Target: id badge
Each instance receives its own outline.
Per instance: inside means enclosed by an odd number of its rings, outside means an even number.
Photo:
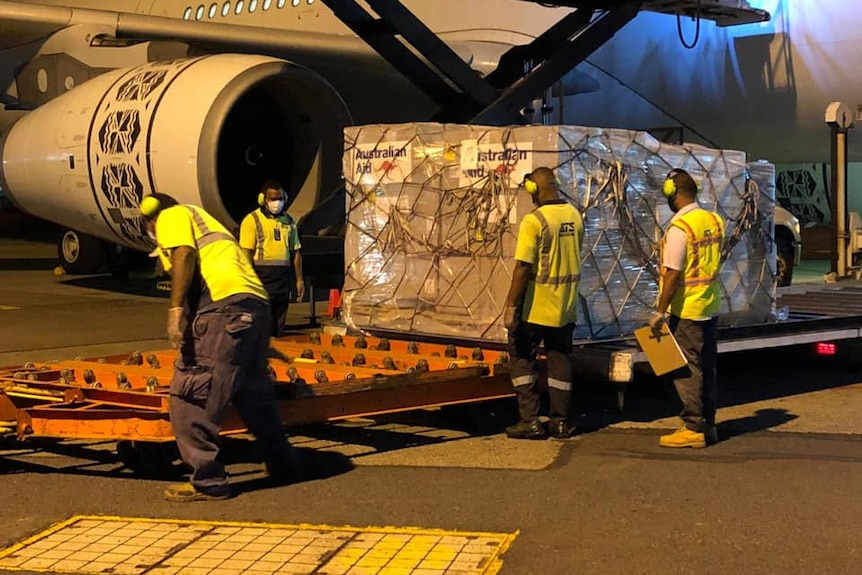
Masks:
[[[281,241],[281,231],[280,226],[276,226],[274,230],[274,239],[277,241]]]

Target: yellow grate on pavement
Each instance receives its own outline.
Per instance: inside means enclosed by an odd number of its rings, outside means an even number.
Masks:
[[[0,569],[70,573],[107,573],[113,575],[481,575],[495,575],[502,565],[502,556],[518,533],[477,533],[405,528],[366,528],[194,521],[133,518],[77,516],[0,552]]]

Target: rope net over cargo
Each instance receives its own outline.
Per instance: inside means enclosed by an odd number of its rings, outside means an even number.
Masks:
[[[535,126],[503,128],[422,123],[355,127],[346,129],[344,167],[347,184],[347,218],[343,312],[348,325],[361,330],[388,330],[456,338],[506,341],[501,315],[511,280],[519,220],[534,208],[530,196],[519,187],[525,174],[542,165],[556,170],[562,195],[582,212],[585,225],[577,338],[594,340],[625,336],[646,323],[658,295],[659,255],[662,233],[673,215],[659,189],[672,168],[685,168],[701,185],[699,204],[720,214],[728,224],[720,279],[724,298],[721,322],[735,324],[765,321],[774,306],[775,248],[771,239],[774,202],[774,167],[763,162],[747,166],[743,152],[662,144],[644,132],[581,127]]]

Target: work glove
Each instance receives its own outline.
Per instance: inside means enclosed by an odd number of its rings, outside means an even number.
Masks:
[[[183,307],[173,307],[168,310],[167,325],[167,333],[169,342],[172,348],[179,349],[183,342],[183,335],[186,325]]]
[[[655,331],[661,331],[662,326],[666,321],[667,315],[668,314],[656,311],[653,311],[649,319],[649,326]]]
[[[296,284],[297,294],[297,302],[302,302],[304,298],[305,292],[305,285],[303,280],[298,280]]]
[[[517,307],[515,306],[506,306],[504,314],[504,324],[507,330],[511,332],[514,331],[518,324]]]

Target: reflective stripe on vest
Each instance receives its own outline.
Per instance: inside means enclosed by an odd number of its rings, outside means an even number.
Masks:
[[[256,245],[254,261],[254,265],[259,267],[262,266],[282,267],[291,265],[291,259],[283,260],[265,259],[265,249],[264,251],[265,235],[259,213],[256,209],[252,214],[254,220],[256,232]],[[290,231],[289,226],[284,233],[288,234]]]
[[[546,219],[539,209],[532,212],[536,217],[540,224],[541,236],[543,239],[542,246],[539,255],[539,270],[533,278],[536,284],[556,286],[567,284],[578,283],[580,279],[580,274],[573,274],[556,277],[551,277],[550,264],[550,251],[552,242],[550,236],[550,227]]]
[[[720,266],[717,265],[715,270],[710,274],[705,275],[701,265],[701,250],[709,247],[713,245],[718,245],[719,251],[723,239],[724,231],[720,222],[714,213],[704,209],[712,219],[718,232],[717,236],[710,236],[698,238],[691,226],[684,220],[684,216],[672,223],[682,229],[686,234],[691,251],[690,251],[692,259],[690,271],[688,269],[683,280],[683,286],[708,285],[720,275]]]
[[[686,239],[686,265],[681,278],[682,284],[675,293],[669,307],[670,313],[678,317],[697,321],[707,319],[719,313],[722,303],[722,287],[718,281],[721,264],[721,245],[724,234],[724,226],[722,220],[710,211],[699,208],[686,213],[671,224],[684,232]]]
[[[256,265],[260,265],[265,261],[264,256],[264,244],[265,238],[260,217],[256,209],[252,214],[253,214],[256,231],[256,247],[254,260]]]
[[[199,250],[217,241],[226,240],[236,243],[236,239],[231,235],[227,233],[219,231],[211,231],[195,208],[192,206],[183,206],[191,213],[193,220],[199,231],[201,236],[195,240]]]

